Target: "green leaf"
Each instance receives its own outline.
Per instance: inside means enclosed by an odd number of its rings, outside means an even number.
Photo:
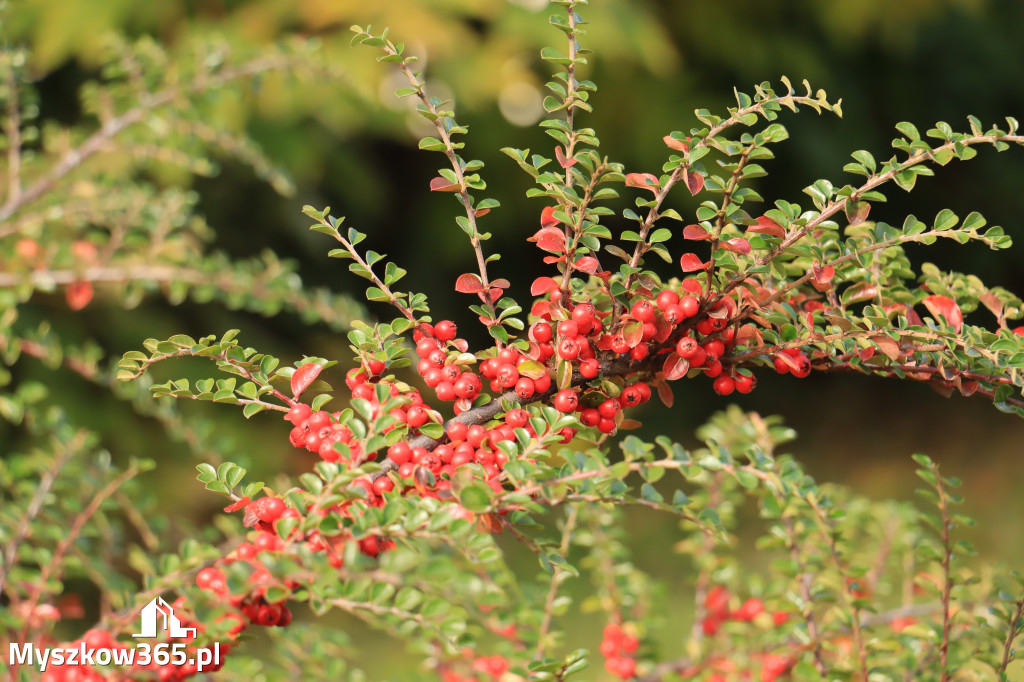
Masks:
[[[463,488],[457,491],[456,495],[461,505],[468,510],[475,513],[481,513],[486,511],[490,507],[491,491],[488,487],[478,483],[474,483]]]

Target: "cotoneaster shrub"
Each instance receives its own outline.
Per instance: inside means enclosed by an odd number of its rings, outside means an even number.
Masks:
[[[364,679],[344,633],[316,618],[339,609],[386,633],[424,662],[409,678],[455,680],[550,680],[1011,679],[1024,604],[1022,577],[973,567],[956,530],[969,521],[956,513],[955,482],[918,454],[928,512],[906,503],[872,501],[814,480],[778,448],[794,435],[776,419],[729,408],[700,429],[701,448],[691,451],[663,436],[649,441],[631,435],[631,409],[656,397],[670,410],[676,390],[748,394],[766,371],[806,378],[810,372],[858,372],[926,383],[941,392],[976,396],[1024,417],[1024,331],[1020,298],[971,276],[924,265],[916,273],[902,246],[948,239],[1007,249],[1011,239],[975,212],[961,219],[948,210],[893,226],[868,219],[891,185],[907,190],[936,167],[971,158],[980,144],[1002,151],[1024,142],[1014,118],[992,128],[971,117],[963,133],[942,122],[925,132],[901,122],[890,159],[854,151],[846,186],[820,179],[804,189],[803,206],[780,198],[767,203],[750,185],[788,134],[779,114],[809,109],[841,115],[840,104],[808,86],[762,84],[721,115],[698,109],[694,128],[664,135],[668,159],[658,172],[630,172],[601,153],[596,131],[582,126],[596,87],[577,72],[586,62],[579,0],[557,0],[552,22],[568,46],[541,53],[555,69],[542,126],[555,142],[552,151],[504,150],[533,180],[539,224],[525,233],[551,272],[529,283],[512,281],[518,268],[487,250],[486,215],[500,206],[486,197],[481,162],[463,158],[465,128],[428,89],[401,43],[355,26],[355,42],[381,51],[380,60],[404,73],[420,114],[437,128],[419,147],[445,157],[429,189],[453,196],[476,263],[454,283],[494,343],[472,349],[445,312],[432,316],[427,295],[400,289],[405,270],[379,253],[359,249],[365,236],[324,209],[305,207],[313,229],[336,241],[331,253],[369,283],[365,298],[392,304],[396,318],[372,323],[341,312],[326,296],[311,301],[268,255],[269,269],[206,257],[197,271],[176,260],[196,251],[185,197],[147,192],[136,182],[75,185],[123,229],[50,249],[28,235],[58,215],[74,228],[97,222],[91,213],[75,217],[61,188],[84,159],[112,145],[153,144],[151,129],[132,128],[157,110],[171,119],[166,142],[188,160],[221,137],[202,126],[202,92],[226,88],[263,69],[303,65],[308,55],[264,56],[193,75],[156,69],[169,83],[139,78],[161,58],[149,45],[124,53],[93,100],[100,127],[78,145],[31,168],[15,53],[7,52],[7,195],[0,211],[8,287],[0,335],[10,362],[21,352],[105,382],[90,352],[65,353],[43,326],[35,334],[17,331],[18,309],[39,289],[61,287],[72,310],[90,304],[94,284],[116,267],[117,296],[131,298],[162,282],[171,299],[219,297],[268,312],[287,304],[315,318],[350,326],[351,359],[304,358],[289,364],[237,342],[241,331],[147,341],[120,361],[115,378],[136,387],[154,364],[187,356],[211,360],[219,375],[148,386],[160,406],[182,398],[239,405],[246,419],[277,411],[283,418],[280,441],[322,460],[285,489],[271,489],[231,462],[200,463],[198,481],[227,502],[216,541],[207,530],[156,559],[161,540],[138,530],[143,495],[129,480],[149,463],[115,471],[93,435],[46,406],[45,387],[25,383],[3,395],[4,414],[38,434],[39,450],[14,454],[4,463],[3,628],[5,640],[51,647],[67,579],[82,578],[102,589],[103,620],[70,646],[129,649],[141,606],[163,594],[198,636],[182,650],[219,643],[226,677]],[[672,584],[660,585],[632,563],[623,510],[634,505],[677,519],[682,570]],[[199,671],[167,661],[141,666],[51,666],[45,680],[184,679]],[[740,563],[732,538],[746,506],[755,508],[765,524],[756,568]],[[603,637],[586,650],[566,647],[565,617],[575,608],[602,620]],[[534,552],[541,568],[524,574],[507,562],[509,542]],[[693,594],[693,613],[666,613],[660,601],[668,590]],[[703,199],[694,216],[685,217],[669,206],[674,191]],[[654,256],[679,267],[668,280],[649,268]],[[992,314],[986,326],[967,324],[963,315],[984,308]],[[273,640],[267,662],[258,659],[255,633]],[[625,196],[627,230],[608,227]],[[578,604],[566,594],[574,580],[591,584]],[[344,375],[345,388],[335,410],[330,379]],[[10,679],[36,679],[37,669],[14,665]],[[529,285],[531,300],[524,307],[513,296]],[[292,622],[299,604],[313,615]],[[242,143],[223,146],[249,159]]]

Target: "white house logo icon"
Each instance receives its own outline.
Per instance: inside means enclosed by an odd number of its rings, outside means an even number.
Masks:
[[[142,632],[132,636],[136,638],[151,638],[157,636],[159,619],[162,615],[163,623],[161,629],[167,631],[168,636],[174,638],[187,638],[190,632],[193,638],[197,633],[197,628],[186,628],[182,626],[179,620],[174,614],[173,609],[164,599],[157,597],[142,609],[141,622]]]

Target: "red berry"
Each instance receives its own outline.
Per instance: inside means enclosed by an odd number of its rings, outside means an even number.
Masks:
[[[453,384],[461,377],[462,371],[458,366],[449,364],[441,368],[443,379]]]
[[[559,323],[557,329],[559,337],[569,339],[579,336],[579,325],[575,322],[571,320],[567,320]]]
[[[664,319],[671,325],[675,325],[683,321],[687,317],[684,313],[682,307],[677,304],[673,304],[664,309]]]
[[[647,402],[651,397],[651,391],[650,386],[643,382],[638,382],[629,388],[639,391],[638,392],[641,394],[641,403]]]
[[[453,441],[464,441],[466,438],[468,427],[465,423],[459,422],[453,422],[447,427],[446,431],[449,438]]]
[[[500,364],[511,364],[515,365],[522,357],[514,347],[509,346],[502,349],[498,354],[497,358]]]
[[[548,391],[551,385],[551,376],[545,373],[538,378],[533,379],[536,393],[544,393]]]
[[[520,377],[519,371],[517,367],[510,363],[499,365],[496,375],[496,379],[500,387],[507,389],[516,385]]]
[[[522,400],[527,400],[533,396],[535,392],[535,388],[534,381],[527,377],[521,377],[516,383],[514,389],[517,396]]]
[[[429,416],[425,408],[421,406],[411,406],[407,412],[407,422],[411,428],[417,428],[426,424],[429,420]]]
[[[792,374],[798,378],[802,378],[808,376],[811,370],[811,366],[809,358],[805,354],[800,354],[793,359],[796,361],[797,367],[791,369]]]
[[[537,322],[531,329],[533,339],[539,343],[547,343],[552,339],[553,335],[551,326],[545,322]]]
[[[297,427],[308,419],[312,413],[312,409],[309,405],[302,403],[296,403],[287,413],[284,418]]]
[[[267,497],[257,501],[257,506],[255,512],[260,521],[267,523],[272,523],[281,517],[287,507],[282,499],[275,497]]]
[[[656,303],[657,307],[664,311],[668,309],[671,306],[679,304],[679,297],[677,293],[667,288],[659,293],[656,299]]]
[[[597,409],[602,418],[611,419],[621,410],[621,403],[616,399],[612,398],[608,398],[599,405]]]
[[[401,466],[403,464],[411,460],[412,450],[409,444],[403,440],[389,447],[387,453],[389,459],[397,465]]]
[[[619,397],[619,401],[623,407],[630,407],[638,405],[643,401],[643,391],[635,385],[626,388]]]
[[[600,362],[594,358],[590,358],[581,362],[579,369],[580,373],[584,378],[591,379],[597,376],[600,371]]]
[[[716,359],[712,362],[709,361],[705,363],[705,374],[710,378],[717,378],[723,373],[723,365],[721,361]]]
[[[226,590],[225,575],[221,569],[213,567],[206,567],[199,571],[196,576],[196,584],[200,589],[209,590],[216,592],[221,592]]]
[[[575,322],[578,328],[577,333],[587,330],[591,328],[596,319],[596,310],[592,303],[581,303],[572,311],[572,321]]]
[[[693,358],[696,353],[701,349],[700,345],[695,338],[688,336],[683,336],[678,342],[676,346],[676,352],[681,358],[688,359]]]
[[[505,418],[505,423],[513,428],[520,428],[525,427],[529,420],[529,413],[522,409],[517,408],[507,411]]]
[[[613,336],[611,340],[611,350],[618,354],[623,354],[630,351],[630,347],[623,334],[620,333]]]
[[[438,399],[447,402],[455,400],[456,396],[455,390],[453,384],[447,381],[443,381],[438,384],[435,390]]]
[[[598,424],[598,430],[605,434],[609,434],[615,431],[616,427],[615,419],[601,418]]]
[[[481,362],[480,370],[484,378],[491,379],[495,377],[498,366],[502,363],[496,358],[487,358]]]
[[[579,419],[586,426],[597,426],[601,419],[600,414],[596,408],[587,408],[581,411]]]
[[[455,339],[457,334],[457,327],[451,320],[443,320],[434,325],[434,335],[439,341],[446,342]]]
[[[737,374],[734,378],[735,387],[738,392],[742,394],[749,394],[754,388],[756,384],[756,378],[752,375]]]
[[[685,318],[689,318],[695,316],[699,309],[699,300],[694,296],[685,296],[680,299],[679,304]]]
[[[640,361],[644,359],[648,356],[650,348],[646,343],[642,343],[631,349],[630,354],[631,358],[635,361]]]
[[[476,425],[470,426],[467,433],[466,441],[475,448],[478,448],[487,435],[487,429],[481,425],[477,424]]]
[[[641,300],[632,305],[631,312],[633,318],[642,322],[652,322],[656,317],[655,306],[649,301],[645,300]]]
[[[716,393],[724,396],[729,395],[735,390],[735,382],[733,378],[727,375],[722,375],[717,377],[713,384],[713,388]]]
[[[382,495],[393,490],[394,488],[394,482],[387,476],[379,476],[373,483],[373,490],[378,495]]]
[[[758,615],[764,611],[763,603],[760,599],[754,598],[750,598],[745,601],[738,611],[735,612],[734,617],[739,620],[744,621],[751,621]]]
[[[558,343],[558,354],[560,358],[571,361],[578,358],[580,351],[580,346],[573,338],[565,337]]]
[[[556,409],[564,413],[570,413],[577,409],[579,401],[578,395],[570,389],[562,389],[557,392],[554,397],[553,404]]]
[[[433,352],[438,349],[438,345],[435,339],[429,338],[424,338],[417,343],[416,350],[417,355],[421,358],[426,358]]]
[[[453,385],[455,393],[459,398],[472,399],[476,397],[480,392],[482,388],[482,383],[479,377],[475,374],[466,372],[462,374],[459,378]]]
[[[714,339],[704,344],[703,347],[707,355],[707,361],[712,362],[722,357],[725,352],[725,345],[720,339]]]

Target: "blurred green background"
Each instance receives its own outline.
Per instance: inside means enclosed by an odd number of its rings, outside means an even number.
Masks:
[[[349,48],[349,24],[391,26],[391,35],[423,58],[430,94],[453,97],[458,118],[470,128],[465,156],[485,160],[484,179],[503,206],[483,220],[494,236],[487,248],[505,254],[491,272],[513,280],[513,294],[525,302],[531,277],[546,272],[526,238],[535,230],[542,202],[524,199],[528,179],[498,148],[529,147],[551,156],[550,140],[538,131],[539,97],[548,73],[537,52],[562,36],[548,25],[543,0],[274,0],[252,1],[216,0],[22,0],[8,17],[7,39],[29,45],[44,118],[69,123],[80,117],[76,88],[96,74],[103,35],[152,36],[173,51],[196,35],[219,33],[238,45],[259,46],[291,34],[317,35],[347,77],[283,94],[269,88],[257,90],[240,112],[253,138],[297,180],[295,196],[277,196],[247,169],[227,162],[216,177],[191,181],[202,197],[200,207],[217,233],[217,246],[242,257],[270,248],[301,263],[304,280],[361,297],[362,288],[339,261],[327,260],[328,240],[308,231],[301,205],[327,206],[369,236],[366,246],[386,253],[409,271],[409,287],[431,293],[434,316],[452,318],[472,341],[484,340],[466,307],[472,301],[451,291],[456,276],[473,267],[472,251],[453,221],[458,206],[426,188],[442,157],[417,151],[418,119],[391,93],[401,85],[370,50]],[[855,148],[887,158],[895,122],[909,120],[925,130],[938,119],[963,129],[967,113],[991,125],[1009,114],[1024,119],[1024,4],[1016,0],[793,0],[782,4],[747,0],[594,0],[586,15],[593,60],[583,76],[598,83],[594,114],[582,120],[597,130],[604,152],[633,172],[658,172],[667,155],[661,136],[696,125],[694,108],[720,110],[732,103],[732,91],[786,74],[843,99],[844,120],[804,113],[782,117],[792,136],[756,188],[764,197],[801,202],[801,189],[822,176],[840,185],[851,180],[840,171]],[[1024,422],[998,412],[982,399],[943,398],[924,387],[855,376],[813,376],[801,381],[762,374],[758,390],[737,400],[744,408],[783,416],[801,437],[790,447],[818,479],[842,482],[872,496],[910,499],[916,485],[910,453],[927,452],[963,481],[968,511],[980,521],[970,534],[984,558],[1024,565],[1024,472]],[[217,333],[237,326],[243,343],[292,361],[308,354],[343,360],[331,377],[337,386],[350,362],[345,338],[284,315],[270,319],[193,303],[174,308],[154,299],[131,313],[102,305],[100,301],[72,317],[58,298],[37,302],[62,326],[100,339],[114,355],[140,347],[144,337]],[[1024,212],[1024,155],[983,150],[971,164],[953,164],[920,181],[912,196],[892,187],[888,204],[874,206],[871,218],[900,223],[909,212],[929,221],[944,206],[964,215],[973,209],[1017,235]],[[156,424],[131,417],[131,408],[68,374],[61,390],[83,421],[103,430],[115,455],[143,454],[159,459],[152,489],[198,521],[222,504],[192,482],[194,464],[183,445],[163,439]],[[307,471],[313,460],[288,446],[286,425],[265,414],[246,424],[239,410],[200,403],[186,412],[214,417],[234,448],[224,454],[273,484],[275,473]],[[726,403],[701,379],[678,384],[673,411],[652,405],[643,412],[644,434],[664,433],[691,444],[695,427]],[[997,256],[977,246],[955,248],[938,245],[911,255],[1024,292],[1020,250]],[[649,555],[638,563],[651,567],[674,534],[674,523],[648,527],[646,518],[636,529]],[[668,202],[687,216],[697,202],[678,194]],[[43,371],[26,360],[16,370],[24,378]],[[187,373],[183,363],[162,372],[165,377]],[[0,441],[20,436],[0,425]]]

